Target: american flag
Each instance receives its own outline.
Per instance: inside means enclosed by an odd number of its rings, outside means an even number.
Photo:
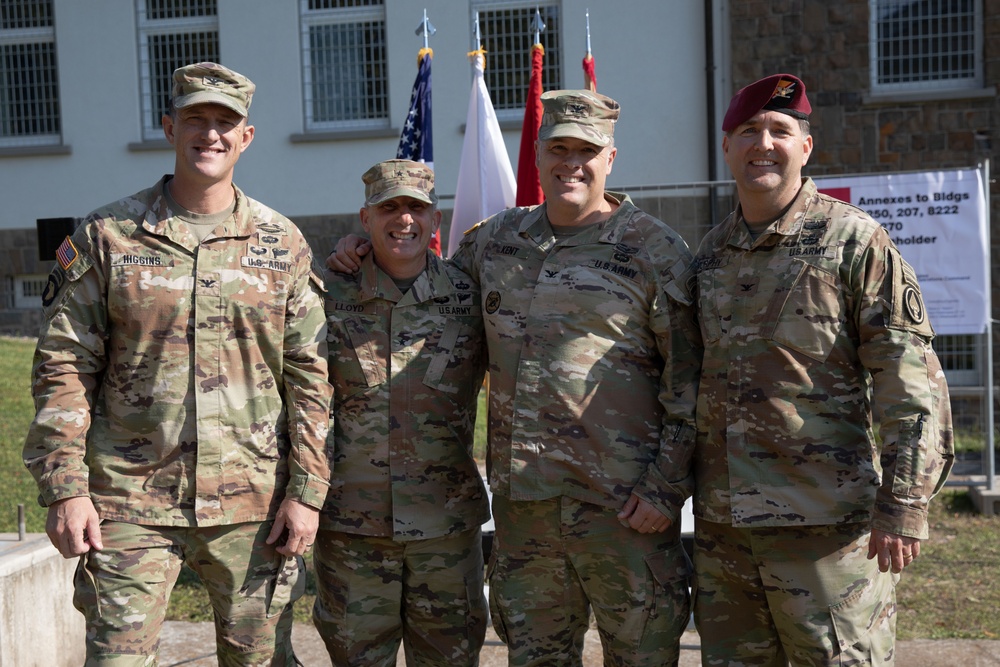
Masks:
[[[431,67],[432,53],[431,49],[421,49],[418,55],[419,69],[413,88],[408,112],[401,135],[396,157],[400,159],[407,159],[426,163],[433,169],[432,113],[431,94]]]
[[[401,135],[396,157],[425,163],[433,170],[432,110],[431,95],[431,64],[433,53],[432,49],[425,47],[418,52],[418,72],[413,88],[408,112]],[[429,244],[429,249],[440,257],[442,250],[439,230],[433,234]]]

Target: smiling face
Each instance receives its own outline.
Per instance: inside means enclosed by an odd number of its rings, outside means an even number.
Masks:
[[[536,142],[536,163],[539,170],[540,183],[553,223],[567,225],[588,222],[590,216],[609,207],[604,195],[607,176],[611,173],[616,150],[613,146],[603,147],[575,137],[559,137]]]
[[[433,205],[406,195],[392,198],[360,209],[361,225],[371,238],[375,260],[379,267],[393,278],[406,279],[417,276],[426,267],[426,252],[432,235],[439,227],[442,213]]]
[[[175,178],[178,186],[188,188],[195,186],[206,188],[220,184],[229,184],[232,180],[234,168],[241,154],[248,147],[254,136],[254,128],[238,112],[223,106],[209,103],[192,105],[175,111],[173,115],[165,115],[162,120],[165,135],[175,149]]]
[[[775,111],[762,111],[738,126],[723,137],[723,150],[726,161],[736,182],[742,208],[746,219],[757,222],[774,219],[791,203],[801,186],[801,173],[810,156],[813,144],[811,136],[805,132],[799,120],[786,114]]]

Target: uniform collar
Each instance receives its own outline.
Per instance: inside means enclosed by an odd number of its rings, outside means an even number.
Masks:
[[[168,174],[162,177],[153,188],[151,200],[142,223],[143,227],[151,233],[166,237],[192,251],[199,245],[198,240],[168,206],[165,191],[166,184],[173,176]],[[256,232],[256,222],[250,210],[249,200],[237,186],[233,184],[236,199],[234,212],[232,216],[222,224],[222,233],[211,235],[207,238],[230,237],[248,237]]]
[[[593,226],[587,233],[563,242],[567,246],[588,244],[596,242],[616,244],[626,229],[622,223],[629,219],[635,207],[627,194],[610,191],[605,191],[605,197],[618,205],[617,209],[603,224]],[[530,210],[521,221],[518,230],[519,235],[530,238],[539,246],[551,246],[554,241],[554,234],[547,216],[547,208],[544,203]]]
[[[398,303],[409,302],[418,303],[427,301],[454,293],[456,289],[447,274],[444,262],[432,252],[427,251],[427,266],[416,279],[407,294],[403,295],[391,277],[377,266],[374,260],[374,253],[370,253],[362,259],[359,282],[361,299],[365,301],[375,299],[381,299]]]
[[[817,195],[817,189],[811,178],[802,178],[802,185],[795,198],[785,213],[773,222],[754,240],[751,236],[743,220],[742,208],[739,204],[734,213],[730,216],[728,232],[724,234],[725,244],[744,249],[748,249],[756,243],[772,235],[785,236],[795,236],[801,232],[807,209]]]

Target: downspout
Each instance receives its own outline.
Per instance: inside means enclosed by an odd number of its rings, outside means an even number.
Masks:
[[[716,111],[715,86],[714,76],[716,68],[714,54],[715,49],[714,38],[714,0],[705,0],[704,5],[706,75],[707,133],[708,166],[709,198],[709,227],[713,226],[718,222],[717,213],[715,180],[717,171],[716,146],[717,129],[715,125]]]

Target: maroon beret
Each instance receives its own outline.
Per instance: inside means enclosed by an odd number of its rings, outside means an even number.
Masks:
[[[763,110],[774,110],[803,120],[807,119],[811,110],[811,106],[806,96],[805,84],[798,78],[790,74],[776,74],[756,81],[739,90],[733,97],[723,121],[722,130],[728,132],[734,129]]]

